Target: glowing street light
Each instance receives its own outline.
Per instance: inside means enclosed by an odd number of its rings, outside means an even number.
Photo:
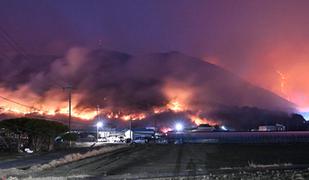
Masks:
[[[97,130],[97,140],[98,142],[99,133],[98,132],[99,128],[103,127],[103,123],[101,122],[97,122],[96,126]]]
[[[225,131],[227,131],[228,130],[223,124],[220,128]]]
[[[102,122],[97,122],[96,126],[98,127],[96,128],[100,128],[104,125],[103,124]]]
[[[182,124],[181,123],[177,123],[175,126],[176,131],[179,131],[177,132],[182,131],[184,130],[182,129],[184,129]]]

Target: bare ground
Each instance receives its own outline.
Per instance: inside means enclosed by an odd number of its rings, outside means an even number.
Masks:
[[[309,145],[305,144],[277,145],[218,145],[202,144],[164,145],[153,145],[137,145],[101,155],[85,159],[50,169],[30,174],[24,177],[40,178],[47,177],[61,177],[75,179],[79,178],[110,179],[141,179],[146,178],[155,179],[231,179],[240,179],[241,177],[245,179],[309,179],[309,173],[307,168],[309,163]]]

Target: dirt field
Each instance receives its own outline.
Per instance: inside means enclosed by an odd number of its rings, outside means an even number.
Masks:
[[[246,179],[305,179],[309,178],[309,173],[307,167],[309,167],[309,144],[273,145],[239,145],[235,144],[217,145],[206,144],[156,145],[137,145],[102,155],[82,160],[32,174],[26,175],[39,178],[46,177],[87,178],[116,179],[132,178],[133,179],[149,178],[170,179],[217,179],[238,179],[242,177]]]

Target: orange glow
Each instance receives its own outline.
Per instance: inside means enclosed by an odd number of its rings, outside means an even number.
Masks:
[[[56,101],[52,103],[51,102],[47,105],[41,105],[40,108],[32,107],[25,107],[22,105],[18,105],[18,104],[6,101],[0,101],[0,105],[2,113],[17,114],[25,115],[27,114],[36,113],[43,116],[68,115],[68,110],[67,103],[65,100],[61,101]],[[105,116],[110,119],[120,119],[125,121],[132,120],[141,120],[152,114],[156,114],[170,111],[177,112],[185,112],[191,110],[176,99],[166,104],[166,106],[153,108],[152,112],[148,113],[134,113],[116,112],[108,111],[103,109],[101,113],[104,117]],[[72,111],[72,116],[78,118],[85,120],[93,120],[97,114],[96,109],[91,110],[87,109],[80,110],[73,107]],[[190,120],[198,125],[203,123],[214,124],[212,121],[202,118],[197,115],[189,115]],[[72,97],[74,97],[73,101],[73,106],[75,105],[74,100],[76,101],[82,96],[76,95]],[[17,102],[24,102],[20,100],[22,99],[18,99]],[[9,96],[12,94],[7,94],[5,95]],[[55,103],[58,102],[58,104]]]
[[[46,115],[50,116],[59,115],[68,115],[68,109],[67,94],[60,89],[56,89],[50,90],[46,92],[44,97],[40,97],[29,90],[28,86],[21,86],[15,91],[9,91],[3,88],[0,88],[0,94],[4,97],[8,98],[14,101],[14,103],[4,99],[0,100],[0,106],[3,113],[9,112],[17,114],[23,114],[23,115],[27,114],[36,113],[40,115]],[[96,112],[88,109],[84,110],[76,109],[77,103],[82,98],[81,94],[75,93],[72,98],[72,116],[86,120],[91,120],[96,116]]]
[[[67,115],[68,109],[66,108],[64,108],[56,110],[31,110],[29,107],[29,109],[22,106],[14,105],[14,107],[7,106],[3,106],[3,103],[1,103],[1,112],[4,113],[9,113],[25,115],[28,114],[36,113],[43,116],[45,115],[48,116],[63,115]],[[94,118],[96,116],[96,112],[94,111],[87,111],[77,112],[73,110],[72,112],[72,116],[75,117],[86,120],[90,120]]]
[[[116,113],[112,112],[107,112],[109,113],[103,113],[103,115],[110,119],[118,119],[118,118],[122,120],[128,121],[129,120],[141,120],[147,117],[148,116],[144,113],[119,113],[121,112]]]
[[[157,107],[153,108],[153,113],[155,114],[159,114],[167,111],[167,108],[165,107]]]
[[[163,88],[163,92],[168,99],[169,101],[166,106],[166,108],[172,111],[177,112],[187,111],[190,103],[189,101],[191,98],[194,90],[187,85],[188,84],[183,84],[180,82],[176,82],[172,80],[168,80],[165,87]]]
[[[290,100],[290,98],[287,91],[286,87],[287,83],[287,78],[286,74],[282,73],[281,71],[277,70],[276,72],[280,77],[280,91],[282,96],[288,100]]]
[[[143,113],[138,113],[134,114],[129,114],[120,116],[120,119],[128,121],[129,120],[141,120],[146,118],[146,115]]]
[[[278,95],[288,100],[296,105],[298,110],[301,111],[307,107],[309,107],[309,98],[308,94],[309,90],[308,77],[309,73],[308,72],[309,63],[308,59],[309,55],[309,46],[301,43],[297,43],[297,45],[291,43],[279,42],[268,48],[265,54],[262,53],[253,58],[258,60],[252,69],[243,77],[254,84],[255,84],[273,92]],[[298,44],[303,44],[299,47]]]
[[[186,109],[183,104],[182,104],[176,100],[174,100],[170,101],[167,105],[167,108],[175,112],[180,112],[185,110]]]
[[[164,127],[160,129],[161,132],[166,133],[173,130],[171,129],[173,128]]]
[[[4,106],[2,102],[1,105],[1,109],[2,113],[19,114],[24,115],[34,113],[36,113],[40,115],[52,116],[59,115],[67,115],[68,113],[68,109],[67,107],[55,110],[41,110],[37,109],[33,110],[26,108],[28,107],[19,106],[15,104],[6,105]],[[105,116],[110,119],[119,119],[127,121],[128,120],[141,120],[147,117],[145,113],[134,113],[130,114],[118,113],[109,112],[111,113],[101,113]],[[96,117],[97,113],[96,110],[90,111],[89,110],[79,111],[73,109],[72,112],[72,116],[78,118],[85,120],[92,120]]]
[[[167,106],[159,107],[157,107],[153,108],[152,112],[155,114],[159,114],[165,112],[171,111],[176,112],[183,112],[187,110],[188,109],[185,105],[180,103],[180,102],[176,100],[173,100],[169,102],[165,105]]]
[[[200,117],[197,115],[189,115],[189,117],[193,123],[195,123],[197,125],[204,124],[208,124],[214,126],[212,125],[216,125],[219,124],[211,120],[204,118]]]
[[[286,78],[285,74],[284,74],[278,70],[276,71],[277,73],[280,77],[280,81],[281,93],[284,94],[285,94],[285,86],[287,78]]]
[[[175,99],[176,100],[172,100],[165,105],[167,106],[159,107],[152,108],[154,109],[152,110],[154,114],[159,114],[165,112],[171,111],[176,112],[182,112],[187,110],[186,106],[185,105],[180,103],[179,101]]]

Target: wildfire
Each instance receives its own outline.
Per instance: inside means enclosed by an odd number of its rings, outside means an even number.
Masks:
[[[94,119],[97,114],[96,111],[89,111],[87,112],[74,112],[72,115],[79,118],[83,119],[90,120]]]
[[[185,105],[181,103],[176,99],[173,100],[171,100],[168,104],[167,102],[166,106],[158,107],[154,107],[152,111],[155,114],[159,114],[165,112],[171,111],[176,112],[182,112],[187,110],[185,109],[187,109]]]
[[[21,115],[32,115],[36,114],[42,116],[67,116],[69,111],[66,93],[58,89],[54,89],[47,91],[43,97],[40,97],[32,92],[27,86],[24,86],[15,91],[9,91],[3,88],[0,88],[0,94],[4,96],[0,102],[0,111],[3,113]],[[182,87],[169,86],[164,89],[165,95],[169,100],[166,105],[154,107],[151,111],[143,112],[138,112],[114,111],[111,109],[103,109],[99,114],[109,119],[118,119],[126,121],[131,120],[141,120],[153,115],[168,112],[176,112],[174,113],[184,112],[187,114],[187,118],[191,119],[191,121],[198,125],[204,123],[213,124],[212,122],[197,115],[192,115],[193,109],[190,108],[189,103],[191,96],[191,91]],[[98,115],[97,108],[77,108],[78,104],[84,96],[81,94],[75,93],[72,97],[72,109],[71,111],[72,117],[84,120],[93,120]]]
[[[217,123],[211,120],[201,117],[197,115],[189,115],[189,117],[191,120],[193,122],[197,125],[203,124],[216,125]]]
[[[176,100],[174,100],[172,101],[167,104],[167,108],[175,112],[180,112],[185,110],[186,108],[185,109],[184,104],[182,104],[178,101]]]
[[[103,116],[105,116],[109,119],[119,119],[127,121],[130,120],[141,120],[146,118],[148,116],[144,113],[122,113],[118,112],[118,113],[113,112],[109,112],[107,113],[103,113]]]
[[[102,112],[102,115],[110,119],[120,119],[125,121],[132,120],[141,120],[147,118],[148,115],[161,113],[170,111],[177,112],[183,112],[187,110],[184,105],[177,101],[170,101],[166,106],[154,108],[152,112],[148,113],[140,113],[108,112]],[[20,105],[13,105],[9,103],[5,103],[1,102],[1,109],[3,113],[9,113],[20,114],[24,115],[34,113],[44,116],[67,115],[68,113],[68,107],[65,107],[54,109],[50,107],[46,111],[47,107],[45,110],[33,108],[27,108]],[[73,108],[72,111],[72,116],[75,117],[86,120],[90,120],[94,119],[97,115],[96,109],[92,111],[90,110],[79,111]],[[191,121],[198,125],[207,123],[210,124],[216,124],[211,121],[205,118],[203,118],[198,115],[193,115],[191,114],[187,116],[191,119]]]
[[[155,114],[159,114],[167,111],[168,109],[165,107],[154,107],[153,110],[154,115]]]
[[[173,129],[168,127],[164,127],[160,129],[161,132],[166,133],[173,130]]]
[[[181,82],[177,82],[170,80],[166,83],[168,84],[163,88],[163,92],[167,98],[168,98],[169,102],[166,106],[166,108],[175,112],[177,112],[186,111],[190,103],[189,100],[191,99],[193,91],[195,91],[193,89],[188,87],[187,85],[181,84]]]
[[[287,80],[287,78],[285,74],[278,70],[276,72],[280,77],[280,91],[282,95],[287,96],[286,86]],[[286,98],[289,100],[289,97]]]
[[[120,118],[120,119],[128,121],[126,120],[141,120],[146,118],[146,114],[142,113],[135,113],[137,114],[132,114],[122,115]]]
[[[23,114],[21,115],[33,114],[33,113],[44,116],[66,115],[68,114],[68,108],[63,108],[55,110],[50,110],[28,109],[29,108],[20,107],[17,105],[16,104],[13,108],[9,106],[5,106],[1,105],[1,109],[2,113],[7,113],[12,114],[10,113],[17,114]],[[75,117],[86,120],[90,120],[94,118],[96,116],[96,112],[94,111],[90,111],[84,112],[86,111],[78,112],[77,112],[73,110],[72,112],[72,116]]]

